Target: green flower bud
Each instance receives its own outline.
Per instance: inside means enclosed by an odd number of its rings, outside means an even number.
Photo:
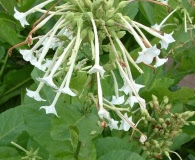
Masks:
[[[93,2],[92,5],[92,10],[95,11],[102,5],[103,0],[97,0]]]
[[[145,146],[148,147],[150,147],[150,143],[149,142],[145,142]]]
[[[108,26],[112,26],[115,25],[116,22],[112,19],[108,19],[110,20],[106,21],[106,25]]]
[[[129,1],[123,1],[119,3],[118,6],[119,9],[123,8],[127,6],[128,3],[129,5]]]
[[[174,17],[173,19],[176,24],[179,24],[179,20],[178,19]]]
[[[94,32],[90,30],[88,34],[88,36],[90,41],[94,41]]]
[[[158,127],[157,129],[156,127],[154,130],[155,133],[158,133],[159,131]]]
[[[96,13],[96,17],[99,18],[103,17],[105,14],[105,12],[103,8],[102,7],[101,5],[97,10]]]
[[[163,128],[167,128],[167,127],[166,123],[163,123],[162,126]]]
[[[165,140],[165,145],[169,147],[173,144],[173,142],[168,140],[166,142]]]
[[[77,25],[78,27],[82,27],[83,23],[83,19],[82,18],[78,18],[77,21]]]
[[[92,8],[92,4],[91,0],[85,0],[83,1],[86,6],[87,7],[91,9]]]
[[[150,101],[149,104],[151,107],[152,108],[154,108],[154,105],[152,101]]]
[[[84,39],[86,37],[88,33],[88,29],[83,29],[81,32],[81,38]]]
[[[191,121],[189,122],[193,125],[195,125],[195,121]]]
[[[163,118],[159,118],[159,123],[162,124],[164,123],[164,119]]]
[[[170,110],[171,106],[171,104],[167,104],[165,107],[166,110]]]
[[[114,1],[115,0],[108,0],[107,3],[107,9],[109,9],[113,7]]]
[[[158,98],[154,95],[152,95],[153,102],[154,101],[158,101]]]
[[[169,98],[166,96],[164,96],[163,101],[166,105],[169,101]]]
[[[126,31],[120,31],[116,33],[118,34],[117,35],[120,40],[126,33]]]
[[[112,17],[113,17],[113,16],[115,12],[115,8],[112,8],[107,11],[106,12],[106,18],[109,19]]]
[[[149,157],[151,154],[151,152],[150,151],[146,151],[146,153]]]
[[[145,152],[147,149],[147,147],[146,146],[142,146],[142,148]]]
[[[69,11],[65,17],[66,20],[72,20],[74,17],[74,13],[72,12],[69,13]]]

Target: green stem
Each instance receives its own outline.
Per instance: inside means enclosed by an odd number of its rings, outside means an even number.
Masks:
[[[81,146],[81,141],[78,141],[77,147],[75,153],[74,154],[74,158],[77,160],[78,160],[79,153]]]
[[[6,66],[9,55],[7,53],[6,56],[4,60],[3,65],[0,71],[0,81],[1,83],[2,76]]]

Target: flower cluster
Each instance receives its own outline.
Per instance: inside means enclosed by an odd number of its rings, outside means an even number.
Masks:
[[[43,13],[43,17],[37,23],[27,38],[29,45],[36,44],[30,49],[21,49],[20,52],[25,61],[29,62],[44,73],[44,77],[36,77],[40,83],[35,91],[27,89],[27,95],[33,98],[37,101],[46,101],[41,97],[40,92],[44,85],[50,86],[56,93],[51,105],[47,106],[41,106],[41,109],[45,109],[47,114],[51,113],[58,116],[55,106],[61,94],[66,94],[73,97],[79,94],[70,88],[70,83],[74,72],[79,69],[95,76],[97,84],[97,95],[92,92],[91,97],[96,105],[98,110],[98,114],[101,119],[106,121],[111,130],[114,129],[128,131],[131,127],[140,132],[141,136],[140,140],[143,144],[146,138],[136,127],[132,120],[127,114],[121,112],[130,112],[129,108],[121,108],[120,104],[128,105],[132,107],[137,103],[142,111],[147,112],[145,100],[139,94],[139,90],[145,85],[137,84],[133,78],[130,66],[130,62],[142,75],[144,73],[138,64],[141,63],[156,68],[164,64],[169,59],[160,57],[161,50],[166,50],[170,43],[174,43],[173,33],[164,33],[161,29],[166,21],[177,9],[173,10],[162,22],[151,27],[142,24],[121,13],[121,10],[130,3],[134,1],[123,1],[115,3],[114,0],[98,0],[94,1],[88,0],[71,0],[63,4],[56,4],[48,10],[43,9],[47,4],[51,3],[55,0],[48,0],[23,13],[19,12],[15,7],[15,12],[14,17],[19,20],[22,26],[29,25],[26,19],[31,14],[35,12],[39,12]],[[131,34],[140,48],[137,58],[133,59],[120,39],[127,33]],[[101,81],[106,76],[111,75],[113,79],[115,92],[111,96],[111,100],[104,98]],[[37,37],[32,37],[32,34],[51,20],[55,16],[57,21],[51,29],[44,35]],[[107,68],[105,64],[99,59],[102,52],[110,55],[109,63],[111,67]],[[87,45],[90,46],[91,55],[83,58],[79,58],[81,54],[81,49]],[[146,36],[145,32],[158,39],[161,47],[157,49],[157,44],[151,43]],[[111,118],[109,110],[114,111],[121,118],[120,125],[118,121]],[[120,88],[117,81],[116,72],[120,75],[124,85]],[[53,49],[53,57],[49,59],[47,55]],[[157,3],[167,4],[168,0]],[[62,81],[56,81],[57,77],[61,77]],[[106,40],[110,43],[106,44],[102,40]]]

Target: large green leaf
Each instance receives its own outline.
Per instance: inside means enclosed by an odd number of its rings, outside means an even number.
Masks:
[[[117,150],[109,152],[108,153],[97,159],[100,160],[144,160],[144,158],[143,158],[139,155],[136,153],[126,150]]]
[[[14,12],[14,7],[16,6],[17,2],[16,0],[6,1],[8,0],[0,0],[0,4],[4,7],[5,10],[11,14],[15,13]]]
[[[9,147],[0,147],[0,160],[20,160],[21,158],[18,153],[16,149]]]
[[[25,130],[25,127],[23,117],[23,112],[24,106],[19,106],[17,107],[6,111],[1,114],[0,115],[0,146],[10,145],[11,141],[15,141],[20,133]]]

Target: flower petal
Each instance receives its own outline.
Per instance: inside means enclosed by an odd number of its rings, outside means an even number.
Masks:
[[[64,87],[64,88],[57,90],[59,92],[70,95],[71,96],[75,96],[77,95],[73,92],[71,90],[69,87]]]
[[[103,76],[105,72],[105,71],[102,66],[98,65],[95,64],[88,72],[90,74],[98,72],[100,73],[101,77],[103,77]]]
[[[14,13],[14,18],[20,21],[21,24],[24,28],[25,25],[29,25],[29,24],[26,20],[26,16],[28,16],[24,13],[17,11],[17,10],[14,6],[15,15]]]
[[[51,76],[47,76],[49,77],[37,78],[37,80],[43,82],[52,87],[56,89],[58,88],[54,83],[52,77]]]
[[[54,105],[49,105],[51,106],[43,106],[39,108],[41,109],[45,109],[46,113],[47,114],[51,114],[49,113],[54,114],[58,117],[59,117],[56,110]]]
[[[27,93],[25,94],[30,97],[35,99],[37,101],[47,101],[41,98],[39,93],[35,91],[33,91],[26,89]]]
[[[124,95],[119,97],[113,96],[112,95],[112,99],[111,103],[114,105],[119,105],[124,103]]]

